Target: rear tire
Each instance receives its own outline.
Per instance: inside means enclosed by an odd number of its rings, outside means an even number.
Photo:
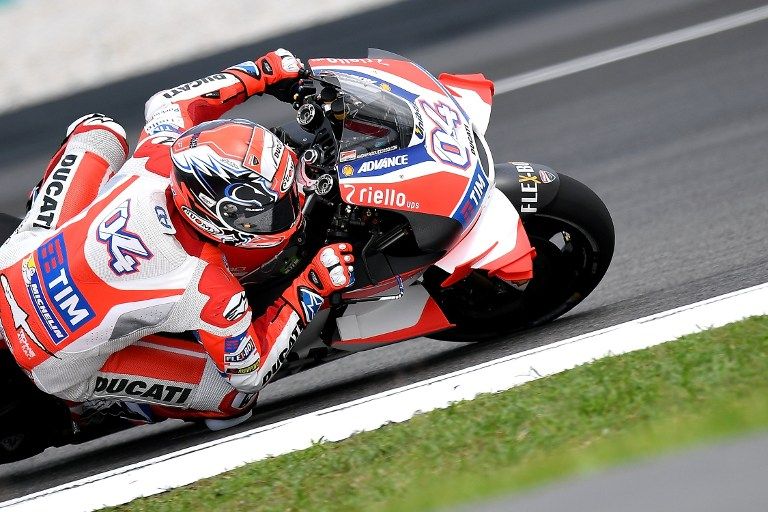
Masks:
[[[463,280],[447,288],[439,288],[447,273],[434,267],[425,274],[425,285],[450,320],[457,327],[436,334],[431,337],[449,341],[480,341],[537,326],[561,316],[582,301],[598,284],[607,270],[613,255],[615,239],[613,222],[602,200],[584,184],[564,174],[559,174],[560,186],[556,197],[537,212],[523,216],[523,223],[530,240],[537,253],[534,263],[534,277],[522,292],[498,278],[488,278],[486,271],[475,271]]]

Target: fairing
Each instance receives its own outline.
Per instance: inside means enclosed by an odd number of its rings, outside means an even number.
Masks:
[[[377,93],[392,94],[412,112],[410,140],[407,144],[393,144],[379,148],[371,147],[367,153],[361,154],[358,148],[342,146],[338,168],[339,187],[342,199],[349,204],[452,218],[466,231],[475,221],[493,184],[493,166],[486,163],[486,170],[480,159],[471,120],[463,108],[443,85],[417,64],[392,54],[379,53],[382,57],[359,59],[314,59],[309,62],[315,73],[332,73],[343,82],[368,90],[371,98]]]
[[[339,339],[331,343],[334,348],[349,351],[357,351],[416,337],[423,336],[449,328],[453,326],[447,319],[435,301],[419,283],[414,283],[405,288],[405,293],[401,299],[376,303],[363,303],[349,305],[343,316],[337,319],[337,323]]]
[[[488,271],[490,275],[514,282],[526,281],[532,277],[532,266],[535,253],[529,242],[518,213],[514,207],[502,192],[494,188],[491,192],[488,203],[476,223],[463,239],[435,265],[450,274],[442,286],[448,286],[467,276],[474,268]],[[510,226],[516,226],[516,230],[510,230]]]
[[[492,156],[484,137],[490,113],[493,84],[482,75],[441,75],[440,82],[418,65],[399,56],[373,50],[366,59],[317,59],[309,61],[314,73],[333,73],[341,81],[369,91],[363,95],[375,104],[377,96],[396,95],[396,102],[407,105],[413,116],[410,120],[403,110],[382,112],[384,143],[377,146],[363,136],[358,138],[364,145],[352,145],[343,140],[337,169],[342,200],[350,204],[399,211],[407,215],[422,214],[455,220],[461,227],[436,265],[450,274],[442,286],[447,286],[464,278],[475,268],[508,281],[522,283],[532,277],[532,261],[535,253],[529,242],[517,211],[503,193],[496,189]],[[355,350],[427,334],[452,327],[432,298],[417,282],[400,300],[350,305],[336,322],[340,339],[333,346],[347,350]],[[392,131],[403,127],[408,133],[408,142],[392,137]],[[350,293],[376,294],[367,288]],[[376,122],[370,127],[362,127],[374,134]]]
[[[443,73],[438,78],[455,99],[469,114],[476,132],[483,135],[485,134],[490,118],[492,99],[494,92],[494,84],[482,74],[458,75]]]

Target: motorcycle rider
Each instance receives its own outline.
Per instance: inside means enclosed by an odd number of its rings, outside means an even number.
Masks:
[[[228,418],[247,418],[259,390],[275,375],[297,337],[330,294],[351,285],[353,269],[350,244],[339,243],[325,246],[261,317],[253,318],[242,286],[229,270],[219,244],[252,251],[255,259],[280,251],[302,227],[302,197],[296,187],[297,155],[268,130],[246,120],[215,120],[251,96],[267,93],[289,102],[289,88],[297,81],[301,63],[288,51],[279,49],[260,58],[155,94],[146,104],[146,123],[131,159],[124,129],[110,118],[96,114],[79,119],[69,127],[65,141],[48,166],[23,222],[0,249],[0,321],[5,342],[19,365],[40,390],[73,403],[71,409],[58,411],[55,417],[40,415],[33,401],[16,400],[14,410],[0,421],[0,461],[27,457],[53,444],[67,443],[83,418],[77,417],[82,403],[119,404],[120,412],[148,421],[167,418],[206,418],[211,429],[229,425]],[[157,333],[192,332],[197,343]]]

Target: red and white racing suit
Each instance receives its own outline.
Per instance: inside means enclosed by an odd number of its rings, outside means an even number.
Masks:
[[[128,150],[122,128],[108,118],[92,118],[78,125],[52,160],[29,212],[18,229],[0,249],[0,319],[7,345],[22,368],[44,392],[75,402],[106,398],[147,403],[159,417],[235,417],[254,402],[256,394],[277,371],[300,332],[327,294],[319,290],[317,273],[325,284],[327,277],[308,268],[262,316],[254,320],[242,287],[228,270],[220,249],[203,239],[178,215],[168,190],[171,161],[168,149],[179,133],[203,121],[213,120],[254,94],[261,94],[270,82],[264,74],[280,66],[279,54],[271,53],[265,57],[156,94],[147,102],[146,123],[133,156],[125,162]],[[191,330],[199,343],[156,333],[179,333]],[[339,283],[326,283],[326,291]],[[312,264],[322,265],[317,256]]]

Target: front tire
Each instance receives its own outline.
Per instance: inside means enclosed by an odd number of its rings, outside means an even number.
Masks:
[[[538,254],[534,260],[533,278],[522,291],[497,278],[488,278],[486,271],[474,271],[465,279],[447,288],[440,288],[440,284],[447,274],[438,268],[430,268],[425,275],[425,285],[455,327],[432,336],[437,339],[452,341],[479,341],[537,326],[557,318],[574,307],[593,291],[607,270],[613,255],[615,239],[613,222],[602,200],[584,184],[564,174],[559,174],[559,190],[553,199],[535,213],[524,214],[522,218],[529,239]],[[514,203],[514,194],[502,189]]]

